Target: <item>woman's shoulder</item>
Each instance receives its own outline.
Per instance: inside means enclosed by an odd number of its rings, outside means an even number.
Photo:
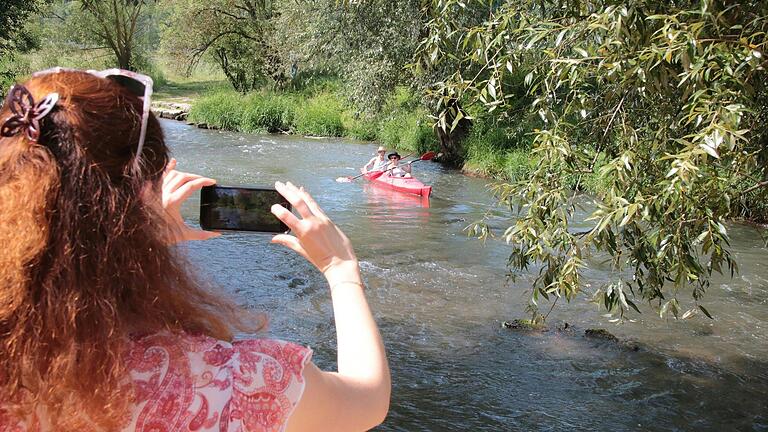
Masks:
[[[305,383],[302,371],[311,359],[312,352],[309,348],[287,341],[265,338],[251,338],[228,342],[202,335],[160,333],[132,338],[127,361],[136,392],[138,414],[134,419],[134,430],[142,430],[149,416],[168,424],[183,425],[208,430],[215,426],[221,430],[228,430],[239,425],[248,430],[281,430],[303,394]],[[180,408],[176,413],[164,413],[161,420],[153,416],[168,398],[175,398]]]

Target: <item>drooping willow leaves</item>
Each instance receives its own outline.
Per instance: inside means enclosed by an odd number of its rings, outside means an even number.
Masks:
[[[730,251],[726,221],[741,216],[760,217],[754,212],[768,200],[768,90],[766,34],[768,27],[768,1],[723,2],[719,1],[479,1],[443,0],[432,5],[439,10],[430,23],[430,33],[420,47],[417,58],[422,69],[448,62],[459,62],[451,74],[435,84],[432,92],[485,107],[488,114],[513,119],[522,78],[526,97],[533,99],[527,109],[539,115],[543,126],[530,130],[533,140],[532,156],[539,162],[526,181],[496,186],[501,203],[519,211],[502,236],[512,248],[508,266],[514,274],[536,266],[538,275],[533,284],[531,301],[564,297],[570,301],[583,290],[585,259],[607,255],[611,260],[614,278],[598,288],[595,299],[607,309],[624,315],[640,300],[653,304],[662,316],[670,311],[676,318],[710,312],[700,303],[714,273],[734,273],[738,267]],[[599,192],[586,196],[578,191],[587,179],[600,183]],[[485,9],[484,19],[472,22],[459,17]],[[481,222],[471,232],[483,236],[491,233]],[[589,213],[585,221],[575,214],[579,204]],[[455,118],[458,113],[445,110],[441,116]]]

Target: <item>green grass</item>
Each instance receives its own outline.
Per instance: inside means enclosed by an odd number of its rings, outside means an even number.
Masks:
[[[163,84],[157,86],[157,79],[153,78],[156,82],[156,90],[153,96],[153,100],[172,102],[192,102],[197,99],[212,92],[217,92],[225,90],[229,88],[229,84],[225,81],[218,80],[198,81],[176,81],[172,79],[165,79]]]
[[[206,90],[205,84],[189,83],[179,90],[162,90],[160,98],[191,93],[196,90],[205,93],[195,101],[188,119],[196,123],[203,123],[216,128],[250,133],[257,132],[286,132],[314,136],[346,137],[379,142],[391,148],[421,153],[437,149],[437,138],[432,128],[431,121],[424,110],[416,107],[411,96],[402,90],[395,94],[389,107],[390,112],[376,117],[367,117],[359,115],[346,103],[337,82],[323,78],[312,81],[308,79],[294,90],[280,91],[266,89],[246,95],[207,84],[210,88]]]
[[[193,105],[188,117],[190,121],[197,123],[203,123],[221,129],[238,131],[241,130],[244,107],[243,99],[237,93],[230,91],[225,91],[201,98]]]
[[[296,100],[289,96],[272,93],[260,93],[250,95],[243,100],[242,110],[238,130],[248,133],[263,132],[267,132],[272,133],[290,131],[293,126],[296,115]]]
[[[380,142],[387,147],[400,149],[418,153],[423,153],[432,150],[438,150],[438,144],[437,137],[432,127],[431,121],[424,111],[419,110],[397,113],[379,123],[377,137]]]
[[[297,109],[295,119],[295,131],[303,135],[326,136],[331,136],[338,137],[345,136],[345,130],[341,114],[344,109],[343,103],[336,97],[333,94],[324,92],[302,102],[300,109]]]

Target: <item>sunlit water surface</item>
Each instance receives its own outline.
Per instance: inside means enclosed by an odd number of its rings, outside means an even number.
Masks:
[[[466,236],[464,227],[490,212],[493,226],[503,228],[507,214],[494,206],[484,180],[469,178],[426,161],[413,166],[418,178],[435,188],[427,208],[419,199],[374,188],[364,182],[336,183],[336,177],[356,174],[356,168],[371,158],[376,146],[325,139],[204,131],[177,122],[162,122],[179,168],[216,178],[222,185],[270,185],[277,180],[288,180],[308,188],[329,215],[353,240],[366,279],[369,299],[385,339],[395,385],[389,417],[377,431],[548,430],[768,430],[768,258],[757,231],[745,226],[730,226],[734,253],[742,271],[733,278],[717,277],[703,302],[716,320],[699,317],[681,322],[659,319],[648,306],[631,322],[615,325],[584,296],[570,305],[559,305],[548,319],[551,323],[569,322],[576,330],[570,333],[527,334],[501,329],[501,321],[525,316],[527,276],[509,284],[505,269],[508,247],[497,239],[484,243]],[[191,260],[203,275],[210,278],[243,304],[269,314],[271,335],[311,346],[320,367],[335,367],[335,336],[328,290],[321,275],[300,257],[269,242],[269,235],[239,233],[187,246]],[[584,328],[603,327],[622,339],[634,341],[638,349],[583,337]],[[612,279],[606,265],[596,259],[585,273],[592,287]],[[193,198],[183,209],[189,223],[198,223],[197,201]]]

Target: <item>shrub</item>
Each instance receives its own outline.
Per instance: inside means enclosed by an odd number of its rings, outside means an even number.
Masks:
[[[189,114],[189,120],[196,123],[204,123],[221,129],[230,130],[240,130],[244,107],[242,96],[234,91],[227,91],[200,98],[192,107]]]
[[[376,118],[363,116],[355,117],[355,115],[349,111],[345,111],[342,115],[342,119],[347,136],[360,140],[373,141],[378,139],[378,129],[379,125]]]
[[[378,137],[380,142],[385,146],[405,150],[411,151],[415,153],[423,153],[430,150],[436,150],[438,146],[437,138],[430,121],[425,112],[421,110],[417,110],[409,112],[402,112],[395,114],[388,119],[381,122],[379,126]]]
[[[271,93],[263,93],[249,96],[245,102],[240,124],[240,130],[247,133],[262,132],[268,132],[273,133],[292,129],[295,112],[295,108],[296,102],[292,98]]]
[[[300,134],[322,136],[344,136],[344,128],[341,115],[343,108],[342,103],[333,94],[327,93],[321,93],[308,100],[301,109],[297,109],[295,117],[295,131]]]

